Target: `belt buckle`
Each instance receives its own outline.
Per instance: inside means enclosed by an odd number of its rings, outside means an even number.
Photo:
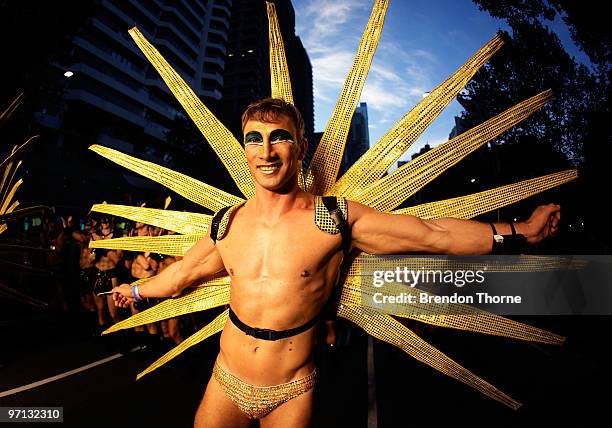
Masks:
[[[271,329],[254,328],[255,336],[257,338],[263,339],[266,340],[275,340],[274,337],[275,331]]]

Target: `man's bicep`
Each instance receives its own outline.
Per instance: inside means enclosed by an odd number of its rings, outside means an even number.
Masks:
[[[214,243],[210,237],[206,236],[201,239],[186,253],[181,262],[182,264],[183,273],[188,276],[190,281],[196,281],[205,277],[213,275],[225,269],[221,256]]]
[[[430,252],[435,251],[438,230],[434,225],[417,217],[409,215],[395,215],[381,212],[357,203],[349,209],[354,215],[352,222],[352,232],[353,244],[361,250],[371,254],[386,254],[416,252]]]

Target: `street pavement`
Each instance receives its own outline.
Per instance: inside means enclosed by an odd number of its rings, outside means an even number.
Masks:
[[[550,317],[528,320],[533,324],[569,336],[564,346],[538,345],[438,328],[428,328],[412,323],[406,324],[452,358],[524,404],[520,410],[514,411],[413,359],[390,345],[374,340],[370,357],[374,359],[368,372],[368,337],[358,329],[349,327],[350,340],[332,352],[320,347],[315,354],[320,374],[316,397],[315,427],[393,428],[426,424],[436,426],[458,423],[474,426],[531,426],[536,419],[559,424],[578,417],[586,424],[605,412],[604,402],[609,379],[604,344],[609,336],[610,317]],[[92,320],[83,314],[69,317],[34,311],[18,319],[0,320],[0,406],[64,406],[64,427],[192,427],[194,415],[210,375],[218,347],[218,335],[192,348],[172,362],[135,382],[135,376],[168,349],[158,342],[147,344],[130,332],[101,337],[91,331]],[[97,363],[95,366],[23,391],[10,394],[11,390]],[[368,393],[368,378],[373,382]]]

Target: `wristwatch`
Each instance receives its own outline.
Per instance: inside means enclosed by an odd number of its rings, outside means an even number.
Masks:
[[[517,234],[513,222],[509,223],[512,233],[511,235],[499,235],[493,223],[489,223],[493,231],[493,239],[492,254],[504,254],[508,255],[513,254],[522,254],[526,252],[527,246],[527,240],[525,236],[521,234]]]

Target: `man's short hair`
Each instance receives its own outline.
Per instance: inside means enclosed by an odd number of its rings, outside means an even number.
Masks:
[[[298,140],[302,140],[304,136],[304,121],[302,116],[298,109],[292,104],[281,99],[273,98],[266,98],[254,102],[249,105],[242,116],[242,130],[244,131],[246,124],[249,120],[255,120],[269,123],[278,121],[280,116],[287,116],[293,121],[296,128]]]

